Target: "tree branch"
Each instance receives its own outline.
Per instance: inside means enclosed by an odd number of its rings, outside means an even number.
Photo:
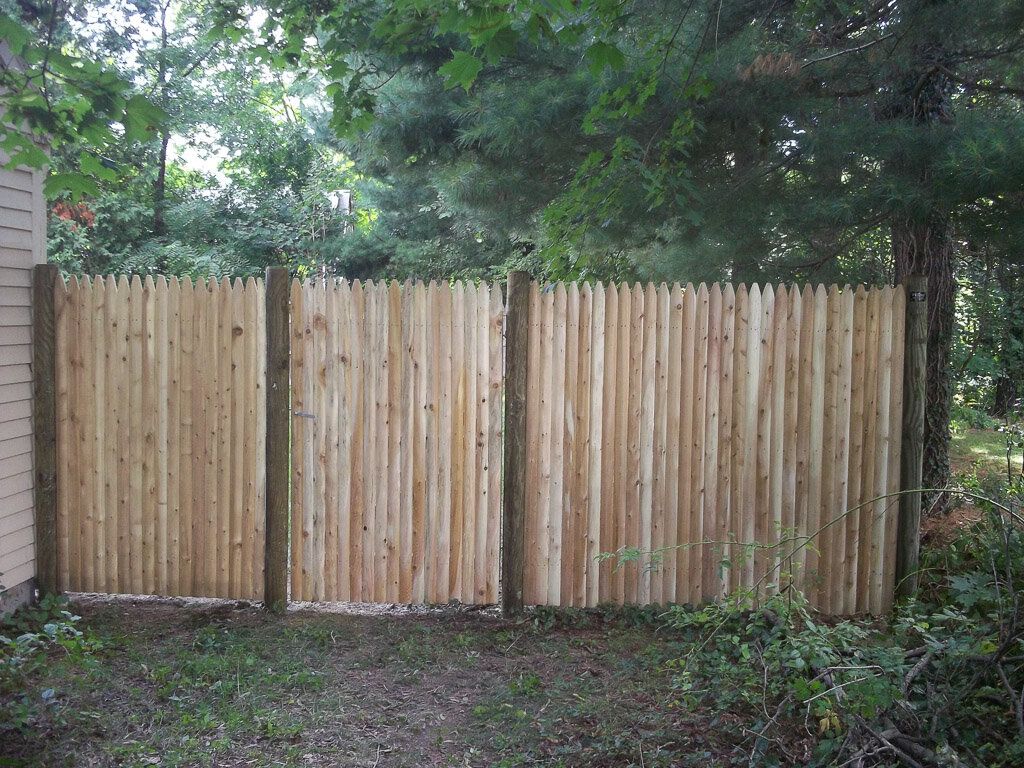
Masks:
[[[1003,85],[981,83],[976,81],[969,80],[956,74],[945,66],[940,65],[936,68],[952,81],[970,89],[982,92],[1003,95],[1010,95],[1020,99],[1024,99],[1024,88],[1019,88]]]
[[[844,55],[861,51],[893,37],[895,33],[889,33],[862,45],[840,51],[824,56],[804,62],[800,68],[805,68],[814,64],[830,60]]]
[[[834,25],[827,33],[827,40],[838,41],[849,37],[883,18],[887,11],[892,10],[895,5],[894,0],[880,0],[873,7],[848,19],[843,23]]]

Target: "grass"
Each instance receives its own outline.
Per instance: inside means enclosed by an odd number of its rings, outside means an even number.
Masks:
[[[84,664],[51,651],[50,663],[28,682],[30,697],[52,688],[54,696],[29,729],[0,731],[0,765],[39,766],[488,766],[634,766],[726,764],[735,734],[695,715],[674,711],[670,663],[683,653],[683,638],[668,631],[598,614],[576,614],[578,626],[568,627],[550,613],[515,623],[471,612],[445,611],[427,615],[369,616],[290,612],[280,617],[232,604],[182,605],[177,601],[90,600],[74,606],[84,616],[78,627],[102,645]]]
[[[88,598],[74,606],[93,651],[81,658],[59,645],[13,689],[0,685],[0,713],[21,711],[22,728],[0,719],[0,766],[480,766],[595,766],[732,766],[761,711],[730,689],[729,674],[748,662],[727,663],[699,693],[682,689],[678,662],[692,649],[695,635],[660,623],[658,610],[567,612],[541,610],[518,622],[501,620],[477,611],[450,609],[407,615],[349,615],[293,611],[274,616],[242,603]],[[1005,443],[1001,434],[967,431],[954,438],[954,467],[977,475],[1005,473]],[[823,737],[819,728],[802,720],[783,723],[788,753],[810,754]],[[741,636],[731,634],[721,640],[744,647]]]
[[[964,429],[955,432],[952,437],[950,453],[955,472],[973,467],[978,473],[993,474],[1005,476],[1007,469],[1006,437],[1003,433],[992,430]],[[1022,469],[1022,453],[1018,450],[1011,454],[1010,467],[1018,474]]]

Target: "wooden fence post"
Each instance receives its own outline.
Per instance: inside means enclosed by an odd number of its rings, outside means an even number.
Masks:
[[[523,591],[525,559],[526,449],[526,412],[530,279],[526,271],[509,272],[507,286],[505,332],[504,476],[502,529],[501,576],[502,614],[507,617],[521,613],[523,606]]]
[[[282,610],[287,606],[288,584],[288,542],[290,463],[290,391],[289,274],[285,267],[268,267],[265,280],[267,365],[266,376],[266,492],[264,606],[271,610]]]
[[[904,285],[906,292],[906,311],[900,488],[898,528],[895,581],[897,597],[906,597],[917,593],[919,581],[918,577],[923,471],[927,341],[928,327],[927,277],[915,273],[907,277]]]
[[[33,426],[35,487],[34,491],[37,579],[39,591],[42,595],[59,593],[56,489],[57,480],[56,441],[56,386],[55,293],[56,282],[60,277],[56,265],[40,264],[34,267],[32,294],[32,344]]]

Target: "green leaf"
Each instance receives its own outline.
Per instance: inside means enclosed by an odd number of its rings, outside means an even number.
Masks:
[[[548,19],[544,16],[535,12],[531,15],[526,24],[527,36],[530,41],[534,43],[538,43],[541,36],[549,40],[555,39],[555,33]]]
[[[457,51],[450,62],[440,67],[438,71],[446,79],[444,88],[449,89],[456,86],[461,86],[468,92],[482,69],[483,63],[479,58],[463,51]]]
[[[144,141],[148,139],[153,131],[168,119],[167,113],[153,104],[145,97],[137,94],[131,97],[124,107],[124,123],[127,141]]]
[[[92,195],[99,195],[99,188],[92,179],[81,173],[53,173],[44,181],[44,194],[49,198],[54,198],[64,192],[70,192],[73,200],[77,201],[83,194]]]
[[[33,89],[29,89],[24,91],[6,94],[3,98],[8,104],[25,109],[46,109],[47,105],[46,101],[42,94],[38,91]]]
[[[246,34],[246,30],[239,26],[228,25],[221,28],[221,34],[232,43],[239,43],[244,35]]]
[[[616,71],[621,70],[624,63],[623,53],[615,46],[598,40],[590,46],[584,54],[583,60],[588,63],[591,74],[599,75],[607,66]]]
[[[490,64],[497,64],[501,59],[514,53],[516,44],[518,41],[518,36],[511,27],[506,26],[497,31],[488,41],[485,46],[485,52],[487,60]]]
[[[79,138],[84,142],[99,146],[110,140],[112,135],[108,125],[98,121],[92,121],[80,124],[78,130]]]
[[[26,45],[31,38],[30,33],[20,24],[15,21],[6,14],[0,12],[0,39],[3,39],[11,53],[15,55],[21,55]]]
[[[325,71],[325,75],[331,80],[340,81],[344,79],[350,72],[350,68],[347,62],[343,59],[339,58],[331,61]]]
[[[107,181],[117,181],[117,172],[102,161],[100,157],[90,152],[82,152],[80,159],[80,167],[83,173]]]
[[[12,131],[3,135],[0,146],[9,158],[3,167],[14,169],[20,166],[38,169],[46,165],[50,161],[45,152],[35,145],[31,137],[17,131]]]

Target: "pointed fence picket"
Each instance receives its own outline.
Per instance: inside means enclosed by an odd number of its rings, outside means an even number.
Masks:
[[[899,424],[891,417],[902,409],[903,288],[864,289],[760,287],[587,285],[542,289],[534,283],[531,290],[527,403],[526,604],[591,606],[603,601],[700,603],[743,587],[758,596],[792,586],[804,591],[816,607],[829,613],[882,612],[891,604],[897,502],[891,495],[899,490]],[[621,557],[600,561],[597,553],[618,553]]]
[[[286,598],[286,569],[290,568],[290,599],[418,603],[495,603],[499,595],[503,492],[510,477],[502,465],[506,434],[506,318],[501,286],[480,283],[295,281],[274,300],[274,393],[268,393],[268,298],[263,282],[137,277],[56,280],[53,297],[57,581],[64,590],[259,598],[279,572],[274,600]],[[529,285],[525,300],[522,391],[523,505],[520,569],[513,585],[526,604],[592,606],[601,602],[700,603],[744,588],[757,597],[793,586],[828,614],[883,613],[894,594],[903,396],[905,293],[898,288],[587,284]],[[268,505],[268,451],[288,470],[290,487],[274,479],[274,503]],[[276,421],[267,449],[268,411]]]
[[[263,584],[263,450],[265,423],[263,411],[263,289],[261,281],[200,281],[133,277],[59,280],[55,288],[59,585],[68,590],[261,599]]]
[[[292,489],[292,599],[416,603],[493,603],[497,601],[500,510],[503,304],[499,285],[296,281],[292,285],[293,484]]]

